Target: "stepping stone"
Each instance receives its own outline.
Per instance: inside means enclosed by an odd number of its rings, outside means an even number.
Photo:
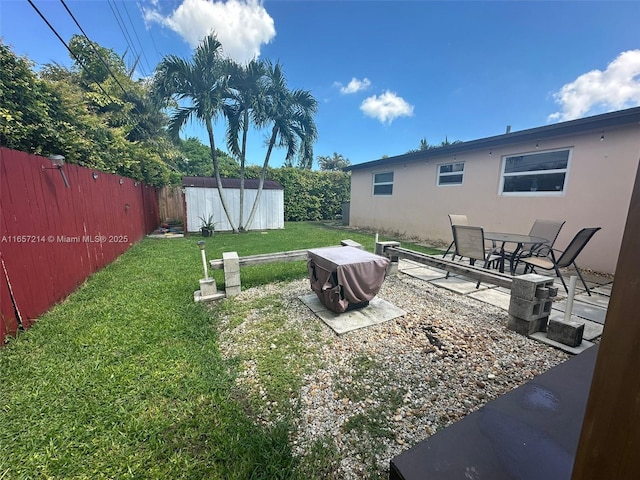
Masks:
[[[428,281],[440,278],[444,278],[446,275],[446,271],[435,269],[429,267],[419,266],[421,267],[410,268],[402,270],[401,271],[406,274],[419,279],[423,280]]]
[[[315,293],[311,293],[298,298],[310,308],[313,313],[339,335],[358,329],[379,324],[402,316],[406,315],[405,311],[380,298],[376,297],[370,301],[368,305],[364,307],[339,314],[329,310],[321,303]]]
[[[609,302],[609,296],[601,295],[597,293],[592,292],[592,295],[590,296],[586,293],[575,295],[574,302],[577,301],[585,303],[607,309]]]
[[[591,289],[592,293],[596,293],[610,297],[611,296],[612,288],[613,284],[606,284],[608,285],[603,285],[595,287],[596,288]]]
[[[508,311],[510,300],[510,294],[507,289],[506,293],[498,288],[491,288],[485,290],[472,292],[468,296],[479,300],[485,303],[487,303]]]
[[[431,283],[438,286],[460,294],[467,294],[492,287],[491,285],[483,283],[482,282],[478,290],[476,287],[477,281],[473,281],[467,280],[461,277],[450,276],[448,279],[444,278],[433,280]]]
[[[592,341],[597,338],[601,336],[604,328],[602,324],[595,322],[579,317],[575,315],[571,315],[571,321],[577,322],[584,323],[585,326],[583,334],[583,340]],[[549,317],[551,319],[555,319],[564,320],[564,313],[553,309]]]
[[[582,318],[602,324],[604,324],[607,310],[596,306],[574,301],[573,305],[572,314]],[[552,308],[565,313],[566,307],[566,300],[561,300],[561,301],[553,303]]]
[[[582,343],[576,347],[571,347],[567,345],[555,341],[548,338],[545,332],[537,332],[528,336],[535,340],[562,350],[569,353],[576,355],[583,352],[594,345],[592,342],[587,341],[583,339]]]

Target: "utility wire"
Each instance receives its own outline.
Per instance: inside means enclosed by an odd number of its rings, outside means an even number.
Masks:
[[[34,4],[31,0],[27,0],[32,7],[52,31],[82,68],[87,74],[90,74],[89,70],[80,59],[72,50],[58,33],[55,29],[46,18]],[[104,89],[98,82],[94,80],[94,82],[102,92],[112,103],[116,104],[116,102]]]
[[[151,39],[153,47],[157,56],[157,57],[161,59],[163,57],[159,51],[156,44],[154,37],[150,28],[148,28],[147,31]],[[138,9],[143,10],[143,8],[141,5],[139,0],[137,1]]]
[[[123,35],[129,47],[137,59],[139,60],[140,56],[135,47],[132,41],[127,28],[120,12],[117,5],[114,0],[108,0],[108,3]],[[143,74],[146,75],[146,72],[143,71]]]
[[[139,46],[143,58],[147,66],[148,71],[153,71],[146,56],[144,49],[141,43],[134,24],[133,23],[127,7],[125,2],[123,0],[123,6],[130,23],[133,30]]]

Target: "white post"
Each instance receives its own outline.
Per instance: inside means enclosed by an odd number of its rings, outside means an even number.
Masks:
[[[376,233],[375,236],[375,242],[373,243],[377,244],[378,242],[378,233]]]
[[[567,322],[571,321],[571,317],[576,286],[577,278],[576,276],[571,276],[569,285],[567,301],[564,320]]]
[[[197,242],[200,249],[204,272],[204,278],[205,280],[209,280],[208,273],[205,251],[205,242],[201,240],[201,241]]]

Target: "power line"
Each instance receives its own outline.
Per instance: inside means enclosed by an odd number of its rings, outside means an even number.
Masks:
[[[116,83],[120,88],[125,95],[125,96],[130,97],[130,94],[126,91],[112,71],[110,67],[100,54],[92,41],[90,40],[77,20],[66,4],[64,0],[60,0],[60,1],[66,10],[82,33],[84,37],[88,42],[91,48],[100,60]]]
[[[129,47],[132,51],[137,59],[139,59],[140,55],[137,51],[133,42],[120,12],[117,5],[114,0],[108,0],[109,5],[121,31]],[[143,73],[146,77],[147,73],[143,71]]]
[[[157,56],[157,57],[161,59],[163,57],[161,53],[159,51],[156,44],[154,37],[150,28],[148,28],[147,31],[151,39],[153,47]],[[142,8],[139,0],[137,2],[138,8],[142,10]]]
[[[32,0],[27,0],[28,2],[36,12],[42,19],[66,48],[73,57],[87,74],[90,74],[89,70],[71,48],[67,44],[58,33],[55,29],[37,7],[33,4]],[[111,102],[115,104],[115,100],[111,97],[97,81],[93,80],[94,82],[102,92]]]
[[[123,1],[122,3],[130,24],[134,32],[134,34],[137,40],[143,58],[147,66],[148,71],[153,71],[153,69],[151,68],[147,58],[143,47],[141,43],[134,24],[133,23],[127,7],[125,2]]]

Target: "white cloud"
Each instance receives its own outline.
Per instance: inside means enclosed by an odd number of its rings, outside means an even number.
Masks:
[[[261,45],[268,43],[274,38],[276,33],[273,20],[264,8],[260,0],[230,0],[226,1],[206,0],[183,0],[181,4],[172,12],[168,15],[164,15],[156,8],[147,8],[143,10],[145,20],[149,22],[156,22],[169,28],[177,33],[193,47],[197,46],[204,37],[213,31],[221,43],[225,54],[239,63],[245,63],[259,56]]]
[[[364,78],[363,80],[359,80],[353,77],[347,86],[345,86],[339,82],[334,83],[335,86],[339,87],[341,94],[351,94],[356,93],[359,91],[366,90],[372,84],[368,78]]]
[[[393,92],[385,91],[382,95],[378,96],[374,95],[364,100],[361,105],[360,108],[366,115],[377,119],[383,123],[389,124],[398,117],[407,116],[412,116],[414,107]]]
[[[622,109],[640,105],[640,50],[630,50],[621,53],[617,58],[610,63],[604,71],[594,70],[579,76],[576,80],[563,86],[559,91],[553,94],[554,99],[561,107],[561,111],[550,114],[547,121],[568,120],[582,117],[596,107],[600,111],[609,111]]]

